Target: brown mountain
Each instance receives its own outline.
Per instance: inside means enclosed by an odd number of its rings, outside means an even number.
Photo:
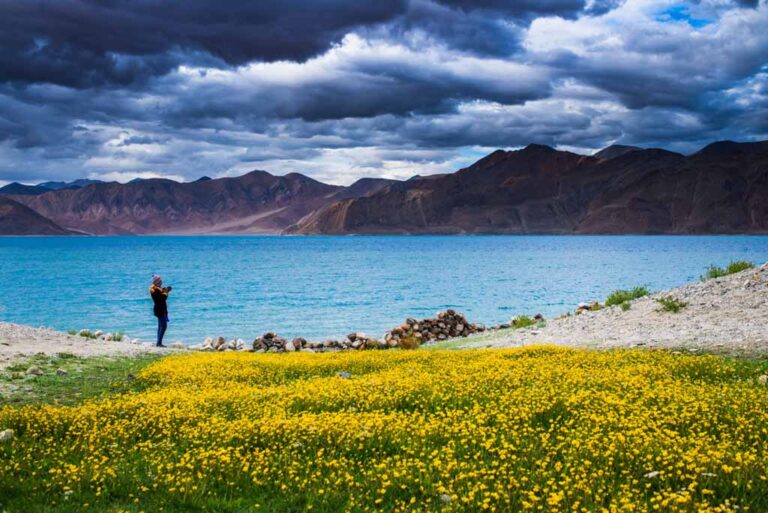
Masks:
[[[2,222],[4,233],[60,233],[69,230],[98,234],[293,233],[301,234],[542,233],[554,234],[603,233],[768,233],[768,142],[738,143],[722,140],[689,156],[658,149],[612,146],[589,157],[534,144],[517,151],[496,151],[469,167],[450,174],[414,177],[406,181],[365,178],[348,187],[331,186],[296,173],[280,177],[258,170],[237,178],[203,179],[186,184],[162,179],[139,180],[127,184],[100,183],[31,195],[7,195]]]
[[[150,179],[123,184],[115,183],[97,183],[78,189],[66,189],[33,196],[13,196],[14,200],[24,204],[65,227],[95,234],[222,233],[277,233],[310,212],[328,203],[340,187],[325,184],[296,173],[277,177],[263,171],[254,171],[236,178],[225,178],[182,183],[164,179]]]
[[[0,235],[67,235],[72,233],[27,207],[6,197],[0,196]]]
[[[619,145],[612,145],[595,153],[593,156],[601,159],[608,160],[625,154],[634,151],[643,149],[638,147],[633,146]]]
[[[768,142],[740,143],[726,142],[715,143],[688,157],[664,150],[632,148],[589,157],[535,145],[516,151],[496,151],[469,167],[452,174],[430,179],[420,178],[390,185],[369,196],[338,201],[307,216],[286,231],[299,234],[458,233],[540,234],[611,233],[768,233]]]
[[[349,186],[341,189],[333,195],[333,200],[340,200],[368,196],[388,186],[400,182],[397,180],[378,178],[361,178]]]

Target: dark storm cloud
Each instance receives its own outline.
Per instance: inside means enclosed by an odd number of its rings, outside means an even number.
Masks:
[[[37,0],[2,0],[0,6],[0,81],[49,82],[75,87],[90,87],[107,83],[128,84],[166,72],[183,62],[198,62],[202,52],[230,65],[242,64],[254,60],[272,61],[280,59],[303,60],[322,52],[356,26],[384,22],[404,12],[406,0],[385,0],[373,2],[350,0],[251,2],[236,0],[187,0],[180,2],[153,0]]]
[[[587,2],[583,0],[437,0],[441,4],[467,11],[483,10],[496,12],[516,18],[528,19],[543,16],[573,17],[583,12],[595,14],[604,12],[620,4],[620,0],[603,0],[595,2]]]
[[[350,31],[382,30],[393,36],[417,30],[427,33],[453,47],[496,55],[510,55],[517,45],[516,23],[524,25],[538,16],[573,17],[584,12],[604,11],[613,6],[613,0],[590,2],[583,0],[467,1],[445,0],[378,0],[372,3],[353,0],[284,0],[277,2],[229,0],[187,0],[180,2],[152,0],[3,0],[0,4],[0,80],[27,83],[45,82],[81,88],[110,85],[121,86],[141,84],[152,77],[166,74],[180,65],[234,66],[256,61],[294,60],[302,61],[325,51]]]
[[[533,142],[587,151],[616,142],[688,151],[711,140],[768,137],[768,5],[709,0],[687,4],[670,15],[668,2],[563,1],[419,0],[382,2],[289,0],[282,2],[128,2],[123,0],[30,2],[0,0],[0,181],[102,177],[124,181],[136,176],[172,175],[195,179],[202,175],[236,174],[257,167],[279,173],[296,171],[333,182],[349,182],[362,175],[405,176],[455,170],[491,148],[521,146]]]

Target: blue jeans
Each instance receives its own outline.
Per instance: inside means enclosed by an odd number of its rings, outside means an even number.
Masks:
[[[157,343],[158,347],[162,344],[163,338],[168,326],[168,317],[158,317]]]

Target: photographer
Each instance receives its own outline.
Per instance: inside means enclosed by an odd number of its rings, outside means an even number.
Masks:
[[[150,287],[150,294],[154,303],[153,313],[158,320],[157,343],[157,347],[166,347],[162,342],[169,321],[167,303],[168,296],[172,289],[172,286],[163,287],[162,277],[158,275],[153,275],[152,280],[152,284]]]

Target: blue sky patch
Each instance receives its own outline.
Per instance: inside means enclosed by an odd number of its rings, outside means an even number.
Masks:
[[[695,18],[691,15],[689,7],[685,5],[675,5],[659,13],[656,18],[658,21],[665,22],[673,22],[684,21],[694,28],[701,28],[712,23],[714,21],[700,18]]]

